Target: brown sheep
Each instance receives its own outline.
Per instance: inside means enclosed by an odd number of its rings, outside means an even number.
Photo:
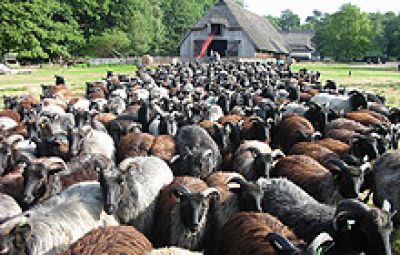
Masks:
[[[176,145],[175,141],[173,137],[169,135],[162,135],[155,137],[153,144],[151,148],[150,155],[156,156],[162,159],[167,162],[171,162],[176,152]]]
[[[109,123],[117,118],[117,116],[112,113],[101,113],[97,115],[96,115],[95,119],[97,120],[105,126],[107,126]]]
[[[16,122],[19,123],[21,121],[21,117],[19,113],[14,110],[10,109],[7,109],[0,111],[0,117],[8,117],[12,119]]]
[[[209,197],[213,194],[219,195],[218,189],[213,188],[209,188],[205,182],[195,177],[183,176],[181,177],[175,177],[173,182],[161,191],[154,218],[155,220],[154,225],[157,226],[153,230],[152,240],[155,247],[176,246],[192,250],[202,250],[208,227],[207,221],[209,212]]]
[[[226,116],[222,116],[218,121],[221,125],[225,125],[225,123],[229,122],[234,123],[238,123],[242,121],[243,119],[243,117],[239,115],[224,115]]]
[[[122,137],[117,151],[118,155],[118,162],[120,162],[124,159],[130,157],[144,156],[148,156],[152,147],[154,143],[155,137],[147,133],[129,133]]]
[[[314,159],[320,163],[322,165],[332,171],[338,170],[336,166],[328,163],[326,161],[331,158],[340,159],[339,155],[327,148],[323,146],[316,143],[310,142],[302,142],[295,144],[291,149],[288,155],[303,155],[308,156]]]
[[[298,142],[307,141],[312,141],[318,133],[316,133],[312,123],[305,118],[294,114],[287,114],[282,120],[282,121],[277,129],[274,140],[274,144],[280,146],[284,153],[288,152],[292,146]]]
[[[350,145],[347,144],[338,140],[330,138],[326,138],[319,140],[318,140],[314,142],[329,149],[334,152],[340,156],[343,156],[350,153]]]
[[[343,118],[339,118],[337,119],[336,119],[327,124],[326,129],[325,131],[328,132],[333,129],[345,129],[353,131],[359,133],[364,134],[369,133],[373,130],[371,128],[367,127],[360,123],[356,121],[349,119]]]
[[[390,126],[390,120],[385,116],[376,112],[364,109],[356,111],[350,112],[345,115],[346,118],[356,121],[366,126],[372,126],[381,125]]]
[[[278,177],[285,177],[296,184],[317,200],[324,203],[335,204],[344,198],[357,198],[363,181],[364,171],[368,166],[366,165],[359,168],[357,167],[350,167],[342,161],[335,159],[331,159],[327,162],[337,165],[340,169],[339,171],[330,172],[329,170],[310,157],[302,155],[291,155],[279,160],[271,172],[271,176]]]
[[[12,197],[20,204],[22,204],[23,199],[24,185],[24,179],[23,174],[24,168],[22,164],[20,164],[12,171],[6,175],[0,177],[0,193],[3,193],[8,195]]]
[[[305,243],[300,239],[287,227],[276,218],[267,213],[245,212],[240,212],[231,218],[223,228],[217,240],[215,250],[215,251],[208,254],[213,255],[221,254],[238,255],[271,255],[280,254],[275,250],[273,245],[266,240],[267,235],[273,233],[279,234],[285,237],[297,247],[305,247]],[[283,249],[288,247],[280,247]]]
[[[140,255],[147,255],[152,249],[152,245],[148,239],[140,232],[133,227],[129,226],[110,226],[106,227],[101,227],[90,231],[73,244],[66,250],[57,255],[92,255],[115,254]]]
[[[242,138],[242,139],[249,140],[257,140],[261,141],[270,142],[270,125],[271,124],[259,117],[252,117],[247,119],[246,119],[243,124],[241,132]]]
[[[347,144],[351,144],[353,138],[359,134],[355,131],[348,129],[343,128],[340,128],[336,129],[330,129],[330,130],[326,132],[326,137],[341,141],[342,142]]]

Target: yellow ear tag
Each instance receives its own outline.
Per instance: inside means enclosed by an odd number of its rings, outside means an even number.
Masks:
[[[18,225],[18,227],[22,227],[21,228],[27,225],[28,223],[26,219],[21,219],[21,221]]]

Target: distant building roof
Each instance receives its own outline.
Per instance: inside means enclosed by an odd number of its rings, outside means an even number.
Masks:
[[[280,33],[281,35],[289,46],[292,51],[300,50],[301,49],[305,50],[314,51],[315,49],[314,44],[313,46],[312,38],[314,37],[315,33],[311,31],[305,31],[303,32],[282,32]]]
[[[202,17],[184,37],[180,44],[182,43],[192,30],[204,29],[208,24],[212,23],[223,24],[229,29],[236,29],[244,31],[252,42],[257,50],[262,50],[272,52],[288,54],[290,50],[287,44],[281,36],[267,19],[244,9],[244,8],[230,0],[219,0],[209,11],[206,15]]]

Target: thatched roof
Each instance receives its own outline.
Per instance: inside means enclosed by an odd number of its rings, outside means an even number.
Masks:
[[[310,31],[306,31],[302,32],[281,32],[281,35],[292,50],[295,49],[306,49],[312,51],[316,50],[312,42],[312,38],[315,36],[314,32]]]
[[[223,24],[227,29],[234,30],[243,30],[247,35],[257,50],[262,50],[270,52],[282,53],[289,54],[289,47],[280,35],[266,18],[257,15],[244,9],[244,8],[230,0],[221,0],[214,5],[205,16],[200,19],[186,35],[180,44],[184,41],[191,31],[204,29],[208,24],[213,23]]]

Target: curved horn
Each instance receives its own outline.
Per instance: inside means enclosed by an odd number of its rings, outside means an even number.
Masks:
[[[340,168],[340,170],[345,171],[345,170],[349,170],[349,166],[343,161],[339,159],[335,158],[330,158],[325,161],[326,164],[332,164]]]
[[[276,252],[283,251],[297,251],[297,248],[285,237],[275,232],[274,232],[267,234],[267,235],[265,239],[269,242]]]
[[[19,142],[24,141],[24,137],[21,135],[13,135],[9,137],[8,137],[6,141],[7,144],[9,145],[13,145]]]
[[[276,149],[272,151],[271,156],[273,159],[284,157],[286,156],[280,149]]]
[[[309,253],[310,254],[317,254],[317,250],[326,243],[329,242],[333,242],[333,240],[331,236],[327,233],[326,232],[322,232],[316,237],[314,239],[308,247],[307,250]]]
[[[169,192],[169,194],[170,198],[172,194],[176,197],[179,197],[185,194],[188,194],[193,193],[191,191],[184,186],[177,186],[172,188],[171,188]]]
[[[46,166],[50,168],[48,169],[52,171],[56,170],[59,171],[67,169],[68,167],[64,160],[58,157],[50,157],[45,161]]]
[[[220,192],[217,188],[211,187],[212,188],[208,188],[204,190],[201,192],[202,196],[207,197],[211,195],[212,194],[216,194],[218,199],[220,199]]]
[[[247,182],[244,178],[236,177],[235,177],[230,180],[229,179],[228,186],[230,188],[238,188],[237,186],[233,186],[232,184],[234,183],[239,185],[239,188],[241,188],[241,189],[245,187],[247,187],[248,183]]]
[[[246,147],[245,151],[248,151],[256,155],[256,157],[260,156],[262,154],[260,150],[258,150],[260,149],[252,146],[247,148]]]

